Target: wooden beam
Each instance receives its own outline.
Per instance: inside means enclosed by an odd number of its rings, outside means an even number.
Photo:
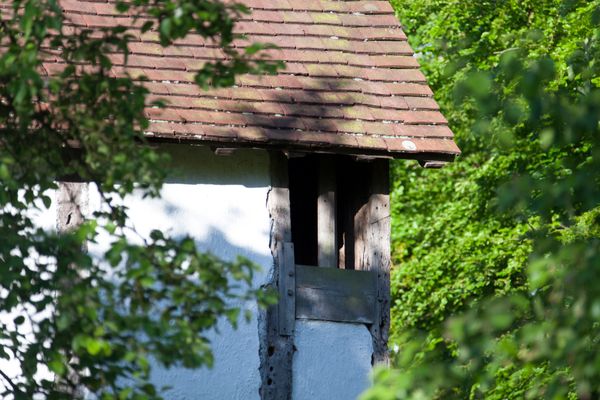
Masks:
[[[389,356],[387,346],[390,318],[390,218],[389,195],[389,164],[387,160],[378,160],[366,165],[369,169],[368,177],[370,182],[369,186],[370,194],[367,201],[358,211],[355,217],[355,255],[356,269],[366,271],[374,271],[377,275],[377,321],[369,326],[373,341],[374,354],[373,359],[374,364],[389,364]]]
[[[293,330],[289,331],[289,320],[280,320],[295,315],[295,290],[283,305],[278,304],[270,307],[259,316],[260,342],[260,363],[261,385],[259,391],[262,400],[291,400],[292,392],[292,371],[294,347],[294,341]],[[270,244],[274,262],[274,272],[271,280],[266,286],[277,291],[285,278],[282,274],[284,269],[289,265],[289,255],[294,253],[285,244],[291,242],[291,228],[288,165],[288,160],[282,152],[276,151],[270,153],[270,164],[271,186],[267,201],[267,205],[271,220]]]
[[[336,268],[338,264],[337,259],[337,251],[336,206],[336,179],[335,160],[330,157],[321,157],[319,161],[318,182],[317,218],[318,258],[318,266]]]
[[[364,162],[358,162],[355,160],[346,158],[338,165],[340,173],[338,177],[338,227],[338,240],[342,240],[342,246],[340,246],[340,252],[338,268],[352,270],[356,269],[355,262],[355,217],[358,211],[366,201],[369,191],[367,173],[369,169],[369,164]]]
[[[378,159],[390,160],[395,158],[399,158],[413,160],[436,160],[452,162],[456,159],[457,154],[453,153],[428,152],[410,153],[391,155],[387,149],[375,150],[370,150],[366,148],[361,149],[360,154],[357,154],[357,149],[336,147],[334,151],[324,149],[316,149],[312,144],[296,142],[294,145],[294,152],[305,152],[308,154],[331,154],[351,156],[372,156]],[[181,134],[168,137],[147,137],[149,143],[165,143],[198,145],[207,146],[211,145],[218,147],[223,146],[223,142],[206,138],[205,136],[200,137]],[[289,151],[291,144],[281,143],[275,143],[267,141],[259,144],[255,142],[242,142],[228,143],[228,145],[235,145],[236,148],[244,148],[255,149],[259,148],[271,151]]]
[[[88,206],[88,184],[84,182],[68,181],[59,181],[57,195],[57,229],[59,233],[66,233],[71,232],[78,228],[85,220],[86,209]],[[85,394],[85,390],[80,384],[80,379],[78,375],[74,374],[72,370],[68,370],[67,375],[73,385],[61,385],[61,389],[70,394],[69,398],[84,398]],[[61,290],[66,291],[71,290],[75,282],[71,281],[62,281],[62,286]],[[72,263],[68,267],[74,270],[78,268],[76,264]],[[70,358],[69,363],[77,363],[77,358]],[[81,251],[87,251],[87,246],[85,243]]]
[[[373,324],[377,315],[376,310],[377,288],[375,273],[367,271],[358,271],[297,265],[296,270],[296,318],[304,319]]]
[[[278,259],[282,261],[279,265],[279,278],[278,282],[279,286],[278,317],[278,326],[279,334],[285,336],[290,336],[294,334],[295,316],[296,313],[295,309],[296,305],[295,298],[296,293],[295,276],[294,247],[292,243],[287,242],[278,245],[278,252],[280,252]]]
[[[87,205],[86,191],[87,187],[87,183],[79,182],[59,182],[58,186],[57,217],[57,228],[59,232],[66,232],[71,231],[81,225],[84,221],[84,210]]]

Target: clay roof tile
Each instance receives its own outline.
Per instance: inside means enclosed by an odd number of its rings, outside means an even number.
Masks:
[[[460,153],[446,120],[441,114],[404,33],[388,1],[282,0],[239,0],[250,8],[252,13],[242,17],[236,26],[236,32],[246,34],[247,40],[236,40],[232,46],[240,48],[252,42],[275,43],[280,49],[267,51],[271,58],[288,62],[288,67],[275,76],[241,76],[233,88],[204,91],[194,84],[194,73],[205,63],[225,56],[212,42],[192,34],[167,48],[161,48],[156,31],[141,33],[130,16],[117,13],[114,7],[115,0],[59,0],[70,26],[99,27],[121,24],[131,26],[135,41],[131,42],[128,66],[123,65],[123,57],[114,57],[114,75],[127,71],[149,78],[144,84],[151,93],[150,100],[164,99],[168,105],[163,111],[149,106],[147,113],[151,120],[148,136],[200,142],[225,142],[228,146],[279,147],[293,150],[338,152],[362,155],[449,161]],[[48,57],[43,66],[48,73],[59,73],[64,67],[57,58]]]

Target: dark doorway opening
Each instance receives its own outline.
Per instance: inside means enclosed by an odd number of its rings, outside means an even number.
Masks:
[[[343,269],[355,269],[355,217],[362,207],[367,203],[369,195],[369,163],[357,161],[347,156],[317,155],[308,155],[303,157],[291,158],[289,162],[289,179],[292,235],[296,264],[318,266],[318,247],[319,243],[318,230],[318,213],[319,181],[325,174],[330,176],[329,171],[323,171],[324,167],[333,169],[333,175],[335,179],[335,227],[336,247],[338,255],[337,267]]]

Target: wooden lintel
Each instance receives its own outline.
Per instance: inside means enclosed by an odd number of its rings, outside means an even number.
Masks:
[[[337,258],[338,254],[337,243],[336,214],[336,179],[335,160],[328,157],[321,157],[319,161],[318,180],[317,221],[318,255],[318,266],[335,268],[338,264]]]

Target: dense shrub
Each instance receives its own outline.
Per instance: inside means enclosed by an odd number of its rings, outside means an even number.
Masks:
[[[369,399],[443,399],[599,398],[600,360],[595,349],[600,338],[600,258],[598,206],[600,202],[600,49],[600,1],[578,0],[478,0],[466,1],[436,0],[396,0],[392,1],[415,49],[419,52],[421,64],[464,153],[456,162],[438,171],[424,170],[410,162],[395,162],[393,169],[393,241],[394,269],[392,277],[393,311],[391,346],[396,349],[394,370],[380,371],[375,386],[365,397]]]

